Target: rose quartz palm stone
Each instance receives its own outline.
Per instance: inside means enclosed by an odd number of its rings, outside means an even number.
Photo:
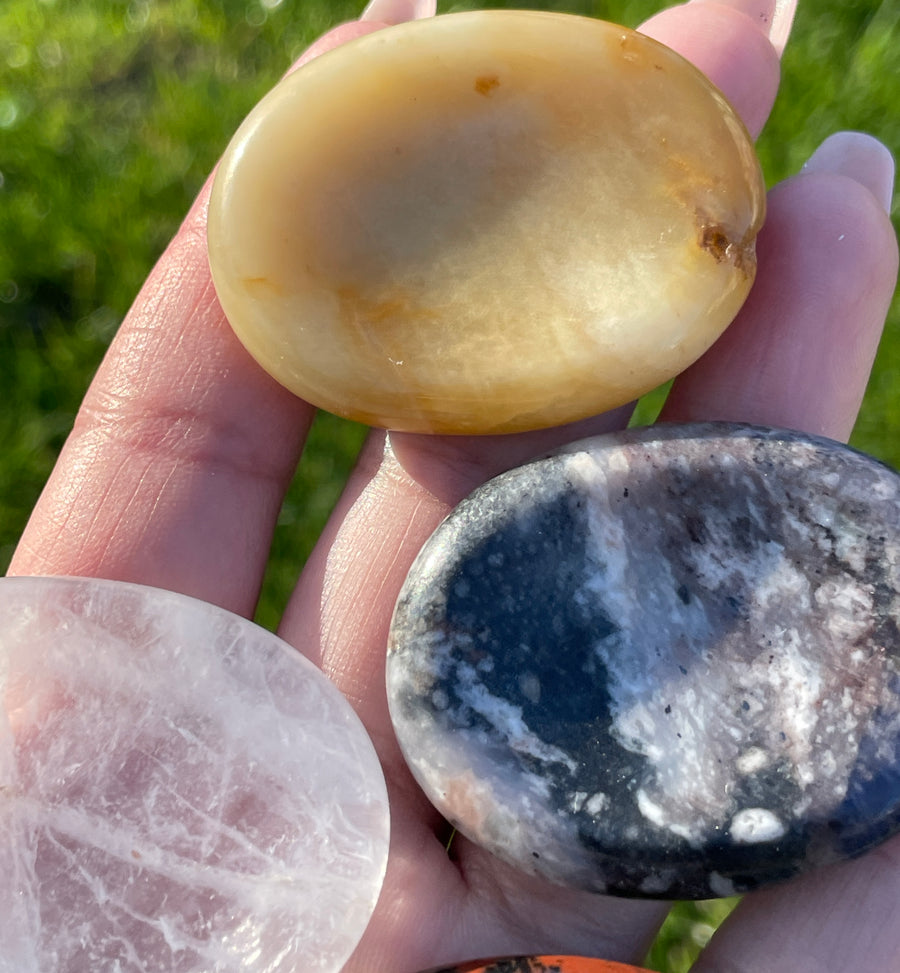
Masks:
[[[264,973],[339,970],[363,933],[380,889],[387,856],[388,816],[384,779],[369,739],[347,702],[318,669],[274,635],[241,618],[183,595],[122,583],[68,578],[25,578],[0,580],[0,969],[5,973]]]

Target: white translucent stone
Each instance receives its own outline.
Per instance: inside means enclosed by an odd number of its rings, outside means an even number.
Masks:
[[[383,775],[368,736],[342,695],[310,662],[267,631],[213,606],[173,593],[121,583],[80,579],[25,578],[0,580],[0,972],[7,973],[266,973],[339,970],[365,930],[381,885],[388,848],[388,811]]]

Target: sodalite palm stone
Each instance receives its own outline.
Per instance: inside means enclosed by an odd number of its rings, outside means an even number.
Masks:
[[[437,808],[463,833],[508,862],[567,886],[631,896],[702,898],[749,890],[825,863],[859,855],[900,826],[900,636],[900,477],[874,460],[830,441],[788,432],[730,425],[663,426],[597,438],[499,477],[475,492],[445,521],[419,555],[398,601],[391,633],[387,674],[391,712],[401,745],[416,777]]]
[[[29,578],[0,580],[0,972],[5,973],[285,973],[339,971],[366,927],[382,881],[389,846],[385,782],[371,743],[348,703],[319,670],[275,636],[236,616],[181,595],[132,585],[80,579]]]

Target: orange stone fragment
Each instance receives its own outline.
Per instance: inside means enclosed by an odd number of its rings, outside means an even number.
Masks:
[[[543,955],[476,961],[450,967],[441,967],[428,973],[649,973],[645,968],[599,959],[571,956]]]

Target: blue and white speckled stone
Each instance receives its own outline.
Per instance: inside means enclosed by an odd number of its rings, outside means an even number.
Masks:
[[[396,606],[386,671],[392,716],[405,757],[430,799],[459,830],[501,858],[564,885],[631,896],[701,898],[748,890],[866,850],[900,828],[900,477],[880,463],[834,442],[783,431],[722,424],[658,427],[597,438],[494,479],[463,502],[435,533],[416,561]]]

